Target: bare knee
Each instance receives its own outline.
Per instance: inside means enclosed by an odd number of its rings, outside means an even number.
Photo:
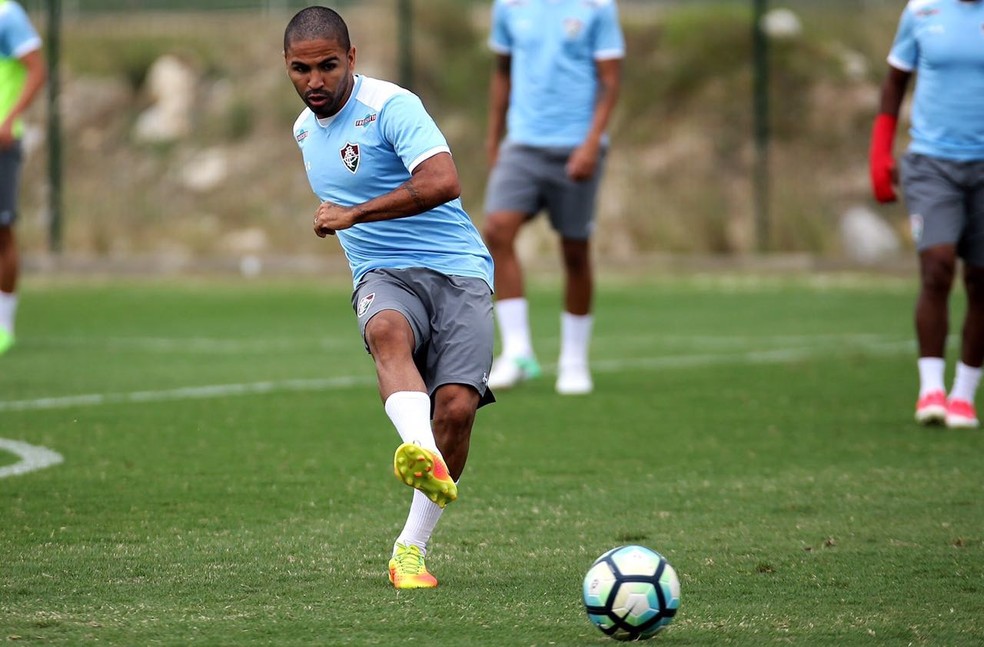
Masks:
[[[984,306],[984,267],[970,266],[965,266],[964,273],[964,284],[969,304],[976,306]]]
[[[562,253],[564,265],[567,272],[572,275],[584,275],[590,273],[591,267],[590,251],[588,241],[564,240],[562,243]]]
[[[475,419],[479,396],[477,392],[470,386],[454,384],[442,386],[437,395],[434,417],[434,424],[435,430],[441,429],[458,433],[470,431]]]
[[[365,329],[365,338],[370,351],[375,358],[393,352],[393,349],[398,349],[402,352],[413,348],[413,332],[403,315],[396,311],[387,310],[379,313],[372,317]]]
[[[953,283],[956,266],[956,258],[951,252],[936,252],[932,250],[928,250],[921,255],[921,282],[924,291],[940,295],[949,293]]]
[[[490,250],[494,253],[512,249],[516,238],[525,218],[520,214],[500,214],[488,215],[483,225],[483,237]]]

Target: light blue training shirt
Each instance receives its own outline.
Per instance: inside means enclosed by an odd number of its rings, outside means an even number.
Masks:
[[[496,53],[511,56],[511,85],[507,124],[507,140],[533,146],[573,147],[580,145],[588,134],[593,117],[598,91],[596,61],[625,58],[625,45],[615,0],[495,0],[492,9],[492,23],[488,46]]]
[[[293,133],[301,152],[311,188],[320,200],[346,206],[358,205],[394,190],[410,179],[412,171],[421,163],[436,154],[450,151],[446,140],[416,95],[394,84],[356,74],[351,97],[339,112],[329,119],[320,119],[307,107],[294,122]],[[461,204],[459,198],[423,213],[398,219],[358,224],[336,233],[351,268],[354,285],[366,273],[375,269],[400,269],[423,267],[451,276],[480,278],[493,287],[493,262],[480,234]]]
[[[913,97],[910,152],[959,161],[984,160],[984,2],[964,2],[960,0],[910,0],[901,16],[897,33],[887,61],[897,69],[916,73],[916,86]]]

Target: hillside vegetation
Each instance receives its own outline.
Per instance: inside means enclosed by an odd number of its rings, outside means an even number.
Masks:
[[[134,13],[76,16],[64,25],[62,107],[65,125],[64,251],[71,255],[117,258],[154,256],[182,260],[249,256],[274,257],[338,254],[337,245],[315,239],[307,227],[316,204],[306,182],[289,126],[302,106],[284,74],[280,44],[287,15]],[[628,47],[623,98],[611,129],[613,144],[604,186],[596,253],[608,259],[660,253],[746,254],[757,249],[753,176],[752,45],[749,7],[740,4],[704,2],[623,12]],[[801,36],[771,43],[770,249],[837,257],[840,253],[836,232],[839,215],[849,206],[869,202],[865,164],[868,133],[898,10],[811,10],[808,4],[799,12],[804,28]],[[446,0],[417,4],[414,26],[414,90],[421,95],[450,140],[462,178],[465,206],[479,222],[486,174],[483,149],[490,56],[486,48],[486,7]],[[192,133],[174,142],[147,144],[134,139],[134,124],[152,102],[147,93],[147,72],[162,55],[175,55],[195,70],[197,77]],[[400,66],[393,12],[370,3],[346,13],[359,54],[358,71],[396,80]],[[39,145],[26,166],[22,236],[29,254],[43,254],[48,245],[44,147]],[[525,254],[553,251],[553,242],[541,223],[525,238]],[[218,182],[197,182],[193,175],[212,171],[222,169]],[[901,214],[895,206],[882,212],[901,227]],[[40,107],[34,123],[44,124]]]

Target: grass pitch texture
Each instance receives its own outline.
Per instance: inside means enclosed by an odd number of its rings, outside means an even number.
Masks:
[[[582,578],[596,556],[618,544],[643,544],[663,553],[681,576],[681,612],[656,641],[678,645],[980,645],[984,639],[984,432],[918,428],[912,420],[916,380],[911,318],[915,281],[865,278],[761,279],[735,277],[600,285],[593,351],[596,390],[590,397],[562,398],[552,391],[559,329],[559,287],[537,286],[532,301],[534,338],[547,374],[480,411],[458,500],[447,507],[426,561],[441,583],[437,590],[396,592],[386,580],[391,546],[405,519],[411,491],[392,477],[392,455],[400,440],[382,410],[345,288],[315,286],[309,279],[262,283],[24,285],[17,346],[0,360],[0,440],[0,469],[23,460],[7,449],[25,444],[57,452],[64,461],[0,480],[0,640],[53,645],[392,645],[407,642],[492,646],[603,645],[612,643],[588,622],[580,600]],[[959,291],[952,316],[957,323],[963,308]]]

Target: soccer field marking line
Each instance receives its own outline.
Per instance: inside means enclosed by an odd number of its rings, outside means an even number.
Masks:
[[[16,463],[0,467],[0,479],[24,474],[62,463],[64,459],[62,455],[47,448],[9,439],[0,438],[0,450],[4,450],[17,456],[21,459]]]
[[[357,386],[376,385],[375,376],[341,376],[335,378],[287,380],[183,387],[160,390],[50,397],[22,400],[0,401],[0,412],[61,409],[119,404],[209,399],[225,397],[268,394],[282,392],[326,391]],[[749,351],[741,353],[725,353],[634,358],[592,362],[592,369],[597,372],[617,372],[627,369],[685,368],[729,364],[778,364],[794,362],[822,355],[841,354],[858,352],[870,355],[894,355],[903,352],[913,352],[915,347],[913,340],[857,344],[842,344],[834,349],[828,346],[813,346]]]
[[[168,354],[187,353],[224,355],[229,354],[280,352],[290,351],[333,350],[350,346],[352,340],[345,336],[320,339],[314,343],[294,337],[262,339],[224,339],[208,337],[113,337],[101,338],[79,337],[30,337],[20,341],[19,345],[50,348],[96,348],[108,351],[137,351]],[[741,349],[753,344],[792,345],[827,344],[831,342],[860,344],[877,343],[886,339],[885,335],[874,333],[848,333],[844,334],[794,335],[779,335],[766,338],[752,335],[661,335],[656,342],[662,346],[670,345],[677,347],[702,346],[718,349]],[[595,341],[624,344],[654,343],[653,337],[632,335],[607,338],[603,335],[595,335]],[[547,337],[540,340],[547,345],[559,346],[559,337]]]
[[[321,350],[333,350],[347,346],[352,342],[348,339],[322,339],[313,343],[290,338],[259,340],[241,340],[200,337],[188,338],[136,337],[101,338],[57,337],[30,337],[25,340],[19,341],[20,345],[61,348],[98,348],[110,351],[132,351],[155,352],[170,354],[176,353],[237,354],[248,352],[279,352],[295,350],[309,351],[314,347]]]
[[[0,412],[9,411],[48,410],[115,404],[141,403],[209,399],[224,397],[248,395],[259,395],[280,392],[324,391],[355,386],[375,384],[375,377],[344,376],[335,378],[315,379],[297,379],[261,382],[183,387],[153,391],[142,391],[123,393],[88,394],[10,401],[0,401]]]

